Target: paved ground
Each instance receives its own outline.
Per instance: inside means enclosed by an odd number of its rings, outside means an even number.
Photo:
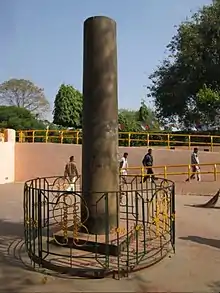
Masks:
[[[220,256],[219,252],[220,246],[219,228],[220,216],[220,211],[218,208],[214,209],[202,209],[186,206],[192,204],[202,203],[208,200],[208,197],[188,196],[176,196],[177,225],[176,238],[176,254],[166,259],[153,267],[131,275],[128,279],[123,279],[119,281],[111,279],[92,280],[72,279],[62,279],[48,276],[46,280],[43,275],[38,273],[29,271],[18,261],[13,257],[11,248],[8,253],[8,247],[11,242],[22,237],[23,231],[22,221],[23,217],[22,210],[22,184],[9,185],[0,186],[0,264],[0,288],[4,292],[82,292],[220,292]]]

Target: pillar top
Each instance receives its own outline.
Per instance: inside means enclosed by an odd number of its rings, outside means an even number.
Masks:
[[[97,19],[102,20],[108,20],[112,22],[115,22],[115,20],[111,18],[106,16],[100,16],[102,15],[98,16],[92,16],[86,19],[84,22],[85,23],[96,20],[96,19],[99,20]]]

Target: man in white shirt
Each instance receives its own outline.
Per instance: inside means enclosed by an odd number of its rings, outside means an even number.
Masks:
[[[124,202],[123,201],[123,197],[121,196],[125,195],[124,191],[125,187],[127,184],[126,176],[128,175],[127,170],[128,166],[128,162],[127,157],[128,159],[128,153],[124,153],[123,157],[121,158],[119,166],[120,174],[120,181],[119,185],[120,189],[120,203]]]
[[[192,175],[186,180],[187,182],[191,179],[195,179],[195,177],[197,177],[197,181],[201,181],[201,177],[199,164],[198,149],[199,148],[194,148],[194,150],[192,154],[191,155],[191,163]]]
[[[126,176],[127,174],[128,162],[127,157],[128,159],[128,153],[124,153],[124,154],[120,161],[120,167],[119,165],[120,170],[120,174]]]

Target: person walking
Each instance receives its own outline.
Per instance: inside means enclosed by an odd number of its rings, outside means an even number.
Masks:
[[[125,175],[126,177],[128,173],[127,171],[128,167],[128,154],[126,151],[123,155],[123,156],[120,161],[119,167],[120,171],[120,175],[122,175],[123,181],[127,182],[126,181],[126,179]]]
[[[195,179],[196,176],[197,180],[197,181],[201,181],[200,167],[199,165],[198,148],[194,148],[193,153],[191,155],[191,167],[192,173],[190,177],[186,179],[186,182],[188,182],[192,179]]]
[[[127,184],[126,176],[128,175],[128,154],[126,151],[120,161],[119,168],[120,175],[119,180],[119,184],[120,194],[119,192],[120,200],[121,205],[123,201],[123,196],[125,195],[125,191]]]
[[[64,178],[67,178],[69,180],[70,184],[68,188],[67,187],[67,191],[75,191],[75,183],[78,177],[78,172],[76,164],[74,160],[74,156],[72,156],[69,158],[69,162],[65,165],[64,174]]]
[[[153,160],[152,149],[149,149],[147,153],[144,157],[142,161],[143,166],[146,168],[146,173],[148,174],[144,176],[143,183],[147,181],[146,180],[150,177],[152,180],[156,180],[155,179],[154,173],[152,168],[153,164]],[[139,183],[142,183],[142,179],[141,182]]]

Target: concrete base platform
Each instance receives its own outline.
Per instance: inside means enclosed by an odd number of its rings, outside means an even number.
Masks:
[[[52,240],[52,244],[61,245],[64,247],[73,248],[86,251],[105,255],[118,256],[124,251],[125,251],[130,242],[132,242],[134,238],[138,232],[134,229],[130,229],[129,233],[123,233],[123,234],[115,232],[108,235],[97,235],[85,233],[78,232],[76,237],[73,232],[74,231],[73,226],[68,228],[67,237],[67,241],[65,238],[62,229],[54,234],[54,238],[56,238]]]

